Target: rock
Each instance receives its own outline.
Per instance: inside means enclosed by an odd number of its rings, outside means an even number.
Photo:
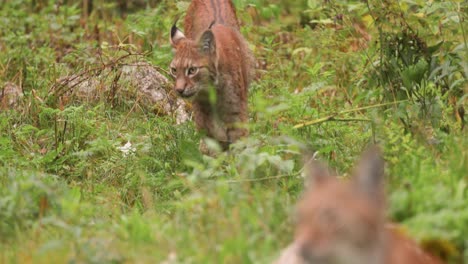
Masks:
[[[66,87],[67,92],[65,92],[68,96],[72,95],[78,97],[76,98],[91,100],[99,98],[99,90],[100,82],[98,77],[83,75],[70,75],[72,76],[61,77],[57,82],[60,87]]]
[[[22,89],[17,85],[13,83],[9,82],[6,82],[2,90],[0,92],[0,108],[3,109],[10,109],[14,108],[18,105],[19,101],[23,96]]]
[[[189,115],[186,110],[186,103],[184,101],[173,94],[168,80],[151,65],[145,62],[139,62],[129,65],[122,66],[122,79],[128,82],[135,87],[137,91],[153,104],[156,104],[157,108],[162,110],[164,114],[173,115],[175,116],[177,125],[189,120]]]
[[[155,109],[158,114],[174,116],[178,125],[188,120],[190,116],[186,110],[187,106],[185,102],[173,94],[169,82],[166,77],[159,72],[150,64],[146,62],[135,62],[133,63],[123,64],[120,68],[106,69],[102,70],[99,74],[76,74],[60,78],[54,90],[62,96],[67,97],[71,96],[78,99],[95,100],[100,98],[104,94],[109,94],[115,87],[115,91],[114,97],[125,98],[131,98],[135,96],[135,91],[140,103],[149,108]],[[116,81],[117,87],[112,83],[108,83]]]

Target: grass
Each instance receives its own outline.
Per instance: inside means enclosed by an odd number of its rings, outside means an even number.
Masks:
[[[199,136],[191,121],[177,126],[174,117],[155,115],[151,108],[143,106],[137,97],[120,87],[116,96],[111,99],[105,87],[112,87],[117,73],[113,68],[102,82],[103,92],[91,101],[48,93],[59,78],[101,67],[127,54],[133,54],[129,60],[145,60],[165,70],[172,57],[168,37],[170,25],[186,6],[185,1],[148,1],[146,7],[132,6],[122,12],[111,2],[95,1],[94,11],[84,20],[79,0],[64,6],[45,1],[8,1],[0,11],[0,86],[10,82],[20,85],[24,95],[15,108],[0,110],[0,263],[270,263],[292,239],[293,224],[291,214],[303,188],[301,173],[302,148],[308,147],[341,172],[346,172],[369,143],[378,142],[382,145],[387,163],[387,185],[390,218],[402,224],[407,232],[433,252],[441,255],[451,263],[468,263],[468,143],[462,120],[466,115],[458,109],[467,108],[466,93],[466,4],[462,1],[436,2],[430,5],[424,1],[403,2],[400,6],[379,7],[374,0],[367,7],[358,1],[331,1],[327,4],[295,3],[288,1],[234,0],[247,38],[258,62],[257,79],[249,89],[250,137],[234,145],[232,151],[213,158],[202,156],[198,150]],[[404,20],[428,47],[445,42],[431,54],[395,52],[401,45],[393,45],[391,36],[401,36],[406,27],[392,27],[394,13],[405,12]],[[362,24],[372,40],[367,43],[355,24]],[[130,141],[135,150],[126,155],[118,149]],[[419,61],[428,58],[431,63],[421,68]],[[385,54],[401,54],[394,57]]]

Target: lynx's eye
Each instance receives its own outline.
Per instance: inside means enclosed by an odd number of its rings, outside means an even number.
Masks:
[[[171,67],[170,70],[171,76],[172,74],[175,78],[177,74],[177,69],[173,67]]]
[[[194,67],[190,67],[189,69],[188,67],[186,74],[188,75],[186,76],[192,77],[196,75],[198,73],[199,69],[200,68]]]

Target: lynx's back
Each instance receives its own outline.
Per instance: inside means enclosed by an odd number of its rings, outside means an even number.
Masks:
[[[184,23],[184,30],[187,37],[191,39],[198,39],[204,31],[209,28],[212,23],[219,24],[232,28],[238,31],[239,29],[239,25],[236,14],[235,8],[230,0],[193,0],[188,8]]]

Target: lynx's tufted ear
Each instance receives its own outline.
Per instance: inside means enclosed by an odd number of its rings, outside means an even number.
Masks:
[[[179,30],[175,24],[174,24],[171,29],[171,33],[170,40],[171,45],[174,47],[179,43],[179,41],[186,38],[182,31]]]
[[[215,37],[211,29],[209,29],[203,33],[199,41],[199,45],[201,52],[202,52],[207,55],[214,54],[216,50],[216,48]]]
[[[353,175],[356,187],[364,194],[368,195],[369,198],[374,199],[379,198],[383,191],[384,177],[384,161],[380,149],[376,146],[372,146],[362,155],[361,159],[358,164],[354,171]]]
[[[314,156],[308,154],[307,153],[303,159],[304,163],[305,183],[307,189],[311,189],[316,188],[322,183],[330,179],[333,175],[331,169],[325,164],[319,161],[315,160]]]

